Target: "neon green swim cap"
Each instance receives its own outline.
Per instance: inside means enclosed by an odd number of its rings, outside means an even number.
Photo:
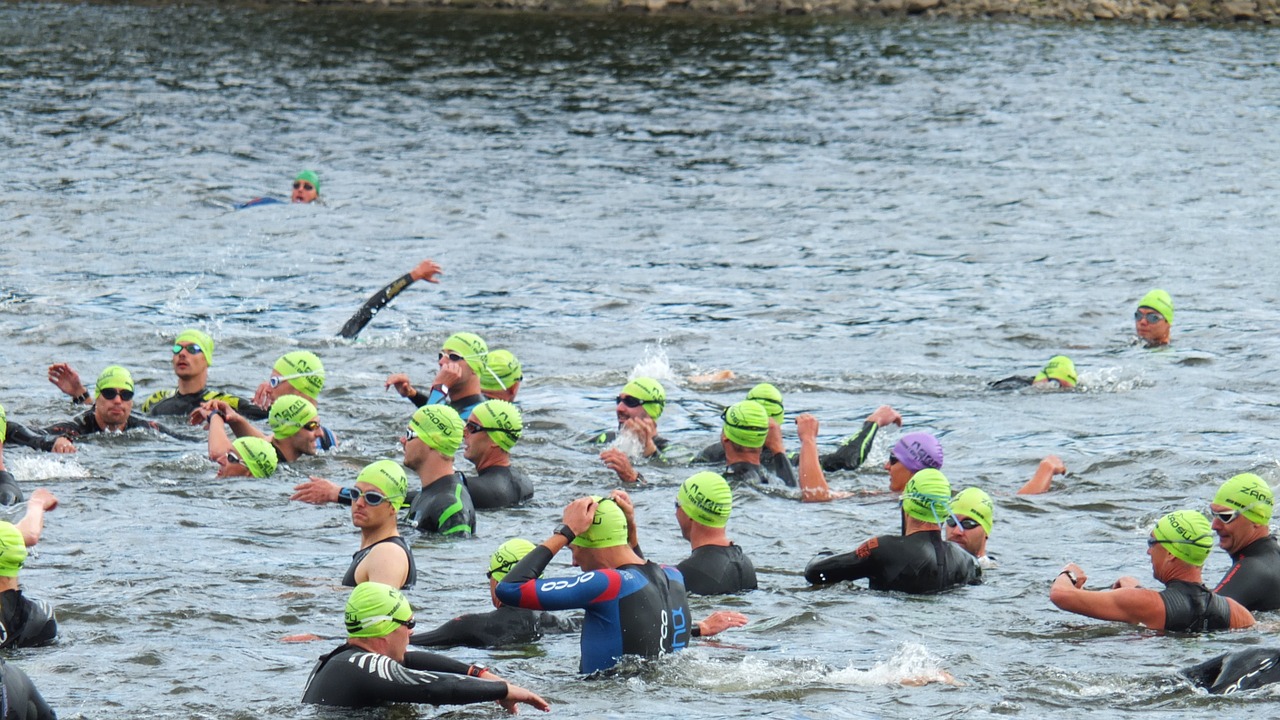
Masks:
[[[755,401],[764,407],[769,417],[780,425],[784,422],[784,411],[782,395],[776,387],[768,383],[761,383],[752,388],[747,394],[746,399]]]
[[[488,577],[496,581],[501,582],[515,564],[536,547],[533,543],[522,538],[516,538],[508,540],[498,547],[490,557]]]
[[[0,405],[0,445],[3,444],[7,436],[7,415],[3,405]]]
[[[391,460],[380,460],[365,466],[356,478],[356,483],[367,483],[375,486],[387,497],[387,501],[396,509],[404,508],[408,489],[408,480],[404,469],[399,463]]]
[[[1267,482],[1255,474],[1246,473],[1234,476],[1223,484],[1214,496],[1213,503],[1239,510],[1241,515],[1251,522],[1260,525],[1268,525],[1273,513],[1274,505],[1274,496],[1272,490]]]
[[[296,175],[294,179],[296,181],[300,180],[311,183],[314,187],[318,196],[320,192],[320,182],[317,173],[311,170],[303,170]]]
[[[1173,302],[1169,293],[1161,289],[1153,289],[1145,295],[1139,302],[1139,308],[1143,307],[1147,307],[1158,312],[1171,326],[1174,321],[1174,309]]]
[[[364,638],[379,638],[390,634],[413,618],[413,609],[401,592],[391,586],[376,582],[369,581],[358,584],[347,600],[344,615],[345,626],[349,637]]]
[[[1035,376],[1033,382],[1039,382],[1050,379],[1059,381],[1064,387],[1074,387],[1077,383],[1077,374],[1074,364],[1070,358],[1062,355],[1058,355],[1051,358],[1041,372]]]
[[[665,408],[666,395],[663,386],[656,380],[646,377],[639,377],[630,381],[623,387],[621,394],[631,396],[643,401],[643,408],[655,421],[661,416]]]
[[[509,350],[499,349],[487,353],[484,370],[480,375],[480,382],[482,390],[493,392],[506,390],[523,379],[521,363]]]
[[[732,405],[722,413],[722,430],[726,438],[737,445],[749,448],[761,448],[764,444],[769,430],[769,416],[767,410],[760,404],[753,400],[747,400]]]
[[[199,346],[205,356],[207,364],[213,366],[214,342],[211,336],[199,330],[190,328],[182,331],[175,339],[174,344],[195,344]]]
[[[4,521],[0,523],[0,577],[16,577],[26,560],[28,553],[24,538],[20,530],[12,523]]]
[[[100,374],[95,384],[95,390],[98,396],[103,389],[113,388],[119,390],[133,391],[135,386],[131,375],[127,369],[117,365],[106,367]]]
[[[522,419],[520,411],[514,404],[500,400],[488,400],[474,407],[469,418],[487,430],[488,437],[503,450],[509,452],[519,439],[522,431]]]
[[[591,526],[582,533],[577,535],[572,544],[586,548],[605,548],[626,545],[628,535],[628,526],[623,511],[612,499],[592,496],[598,504]]]
[[[908,516],[927,523],[943,523],[950,512],[951,491],[949,482],[941,471],[931,468],[926,468],[915,473],[907,483],[901,496],[902,509]]]
[[[294,388],[313,400],[317,400],[325,382],[325,373],[323,364],[314,353],[307,351],[293,351],[282,356],[274,363],[273,370],[279,374],[281,380],[287,382]]]
[[[269,411],[268,421],[276,439],[287,439],[295,435],[308,423],[315,419],[318,415],[317,409],[310,401],[303,397],[295,395],[285,395],[273,402]]]
[[[252,436],[248,436],[235,439],[232,444],[242,462],[249,470],[254,478],[264,478],[272,476],[277,468],[277,456],[275,448],[267,441],[261,438]]]
[[[1152,530],[1152,538],[1157,541],[1173,556],[1194,566],[1202,566],[1215,543],[1210,523],[1200,512],[1184,510],[1170,513],[1162,517]]]
[[[967,517],[977,521],[989,537],[993,527],[993,520],[994,504],[989,495],[980,489],[971,487],[960,492],[951,500],[950,514]]]
[[[427,405],[418,409],[411,418],[410,427],[416,433],[418,438],[429,447],[451,458],[462,444],[464,423],[456,411],[446,405]]]
[[[484,340],[473,333],[462,332],[451,335],[442,346],[442,350],[452,352],[461,356],[475,374],[479,377],[483,377],[488,348]]]
[[[679,488],[677,498],[680,507],[691,520],[705,526],[721,528],[726,526],[732,509],[732,490],[722,475],[704,470],[685,480]]]

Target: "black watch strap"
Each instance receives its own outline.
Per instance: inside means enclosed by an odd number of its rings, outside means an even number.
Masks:
[[[576,534],[567,525],[563,523],[556,527],[553,533],[561,535],[566,538],[567,542],[571,543],[575,540]]]

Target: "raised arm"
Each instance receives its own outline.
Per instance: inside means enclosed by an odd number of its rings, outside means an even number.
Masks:
[[[1057,455],[1048,455],[1040,462],[1035,475],[1017,491],[1017,495],[1028,495],[1046,493],[1051,487],[1052,477],[1066,473],[1066,469],[1062,460]]]
[[[26,512],[23,518],[15,525],[23,535],[25,545],[29,547],[37,545],[43,530],[44,514],[56,508],[58,504],[58,500],[51,492],[44,488],[39,488],[32,492],[28,500]]]

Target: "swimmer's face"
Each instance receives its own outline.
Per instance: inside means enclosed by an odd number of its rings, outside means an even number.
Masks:
[[[1216,514],[1230,512],[1233,508],[1214,503],[1210,505],[1211,512],[1215,513],[1211,523],[1212,528],[1219,538],[1219,546],[1229,553],[1239,552],[1257,539],[1260,527],[1238,513],[1230,523],[1225,523]]]
[[[316,454],[316,439],[321,433],[321,422],[318,415],[307,423],[292,436],[288,440],[295,449],[304,454]]]
[[[891,453],[889,458],[884,467],[889,472],[890,486],[891,491],[897,493],[901,493],[904,489],[914,473],[901,462]]]
[[[402,436],[401,440],[404,450],[404,464],[412,470],[418,471],[425,461],[430,448],[419,438],[414,434],[411,436]]]
[[[621,425],[630,419],[647,419],[650,417],[643,403],[631,407],[626,404],[627,399],[636,400],[631,396],[624,394],[619,394],[616,405],[616,415],[619,425]]]
[[[215,477],[252,477],[252,472],[238,459],[238,455],[233,450],[232,452],[221,456],[215,460],[219,467]],[[235,455],[235,459],[232,458],[231,455]]]
[[[948,540],[961,546],[972,555],[978,557],[983,551],[987,536],[983,528],[967,516],[958,514],[956,518],[960,523],[953,526],[948,522],[946,526]],[[965,524],[974,525],[971,529],[965,529]]]
[[[369,506],[362,493],[370,491],[382,493],[381,489],[370,483],[358,482],[354,485],[362,494],[352,501],[351,508],[352,525],[358,528],[381,527],[389,522],[394,524],[397,512],[393,505],[390,501],[385,501],[376,506]]]
[[[123,393],[117,390],[109,393],[100,392],[94,403],[94,414],[99,426],[104,428],[121,429],[130,417],[133,405],[132,399],[133,395],[132,391],[128,392],[130,399],[126,400]],[[115,396],[109,398],[109,394]]]
[[[1058,389],[1056,388],[1069,389],[1074,388],[1074,384],[1067,381],[1054,378],[1047,378],[1035,381],[1033,384],[1034,387],[1050,389]]]
[[[479,425],[469,419],[464,426],[463,445],[463,454],[467,460],[477,464],[494,445],[489,433],[479,429]]]
[[[200,377],[207,372],[209,366],[207,356],[203,348],[197,344],[188,342],[179,345],[180,351],[172,356],[172,366],[176,376],[181,379]],[[199,352],[195,352],[198,348]]]
[[[318,192],[314,185],[310,182],[305,180],[295,180],[292,186],[291,203],[310,203],[314,201],[318,198]]]
[[[1160,314],[1151,307],[1139,307],[1135,315],[1135,333],[1149,345],[1161,345],[1169,343],[1170,325]]]

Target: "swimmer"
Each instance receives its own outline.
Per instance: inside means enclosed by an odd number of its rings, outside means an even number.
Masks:
[[[354,339],[374,317],[379,312],[405,289],[415,281],[425,281],[431,283],[439,283],[438,275],[442,272],[441,267],[432,260],[428,259],[421,262],[408,273],[398,278],[370,297],[344,325],[337,335],[342,338]]]
[[[733,594],[758,588],[755,565],[740,547],[727,538],[726,526],[732,510],[733,496],[729,483],[720,475],[710,472],[699,472],[686,479],[677,491],[675,515],[683,538],[689,542],[693,554],[676,565],[683,576],[686,589],[690,594],[703,595]]]
[[[1213,591],[1218,594],[1235,600],[1252,612],[1280,609],[1280,546],[1270,532],[1269,524],[1275,503],[1272,490],[1266,481],[1254,474],[1246,473],[1231,478],[1219,488],[1210,507],[1212,519],[1211,527],[1219,538],[1218,544],[1230,554],[1233,564]]]
[[[823,553],[813,559],[805,569],[805,579],[812,584],[823,584],[868,577],[871,590],[893,590],[916,594],[940,592],[956,586],[981,583],[981,568],[974,557],[956,544],[945,542],[941,527],[950,515],[951,490],[949,481],[939,470],[926,468],[915,473],[906,484],[900,502],[903,524],[903,535],[884,535],[871,538],[853,551],[838,555]]]
[[[1149,347],[1165,346],[1169,343],[1171,326],[1174,319],[1174,311],[1173,302],[1169,293],[1161,289],[1153,289],[1142,298],[1134,315],[1135,321],[1135,334]]]
[[[25,672],[15,665],[0,660],[0,687],[7,708],[6,717],[20,718],[24,720],[56,720],[56,714],[41,695]]]
[[[775,441],[780,442],[780,429],[771,420],[764,406],[753,400],[745,400],[729,407],[721,414],[722,422],[721,443],[724,449],[726,467],[722,475],[731,485],[735,483],[793,487],[797,484],[793,475],[790,479],[769,472],[761,463],[762,450],[772,431],[775,435]]]
[[[406,374],[399,373],[389,376],[385,384],[386,388],[394,388],[402,397],[406,397],[418,407],[443,404],[452,407],[463,420],[469,417],[471,410],[484,401],[480,386],[480,375],[484,372],[488,348],[484,340],[475,334],[462,332],[451,335],[444,343],[438,355],[438,372],[433,380],[430,393],[424,396],[415,389]]]
[[[3,405],[0,405],[0,505],[10,506],[23,500],[23,494],[13,475],[6,470],[4,463],[3,451],[6,440],[10,432],[11,427],[7,420],[7,415]]]
[[[222,400],[212,401],[192,412],[192,424],[209,423],[211,444],[219,436],[225,441],[225,435],[214,431],[214,425],[226,425],[238,438],[253,437],[266,440],[274,450],[277,464],[296,462],[302,455],[316,455],[317,438],[321,431],[318,413],[314,405],[304,397],[296,395],[285,395],[272,404],[268,417],[268,423],[273,432],[269,437]],[[227,447],[221,444],[218,451],[225,452]]]
[[[3,448],[5,443],[47,452],[62,453],[74,453],[76,449],[73,443],[65,437],[50,435],[29,428],[22,424],[8,420],[4,408],[0,404],[0,505],[7,505],[22,501],[22,495],[12,475],[6,471],[3,465]]]
[[[536,694],[506,682],[486,667],[459,662],[437,654],[408,649],[410,634],[416,623],[413,610],[400,591],[384,584],[368,582],[358,585],[347,600],[344,616],[348,637],[346,643],[320,658],[309,676],[302,700],[306,703],[357,708],[370,707],[396,702],[428,703],[438,705],[496,701],[511,713],[517,712],[517,704],[526,704],[546,712],[550,705]]]
[[[1142,588],[1136,578],[1127,576],[1117,579],[1108,590],[1093,591],[1083,589],[1088,577],[1076,563],[1068,563],[1053,581],[1049,599],[1059,608],[1095,619],[1139,624],[1151,629],[1187,632],[1246,628],[1254,625],[1255,621],[1250,611],[1234,600],[1214,593],[1204,586],[1200,570],[1214,545],[1210,523],[1198,512],[1185,510],[1167,514],[1156,523],[1147,542],[1153,577],[1167,586],[1163,592]]]
[[[667,439],[659,435],[657,423],[664,411],[666,403],[665,389],[658,381],[647,377],[639,377],[628,382],[615,399],[615,415],[618,423],[617,429],[601,432],[593,436],[591,442],[598,447],[605,447],[598,455],[606,467],[613,471],[623,483],[643,482],[643,476],[634,467],[630,457],[622,448],[612,447],[619,439],[634,441],[639,445],[641,457],[655,464],[672,464],[671,458],[680,453]],[[669,457],[668,451],[673,451]]]
[[[510,351],[503,349],[488,351],[486,358],[485,369],[480,378],[481,391],[486,398],[501,400],[514,403],[523,378],[523,369],[518,359]]]
[[[951,502],[951,511],[945,522],[947,540],[960,546],[976,558],[983,570],[994,566],[994,561],[988,558],[986,547],[988,538],[992,530],[994,519],[994,504],[989,495],[980,489],[971,487],[956,494]]]
[[[220,418],[215,417],[210,423],[209,458],[219,467],[215,477],[245,477],[264,478],[271,477],[277,469],[277,455],[270,443],[259,437],[251,436],[241,437],[229,442]]]
[[[342,489],[339,501],[350,505],[352,524],[361,530],[361,543],[342,581],[343,586],[354,587],[364,582],[372,581],[402,589],[413,588],[418,573],[412,552],[397,530],[397,511],[405,506],[408,486],[405,471],[398,463],[390,460],[381,460],[366,466],[357,477],[354,487]]]
[[[55,613],[48,603],[25,596],[20,588],[18,574],[28,557],[28,548],[38,543],[43,530],[45,513],[58,507],[58,499],[45,488],[39,488],[32,492],[23,518],[16,524],[0,521],[0,648],[42,646],[50,643],[57,637],[58,627]]]
[[[870,452],[879,429],[891,424],[901,427],[903,422],[901,414],[888,405],[881,405],[865,419],[859,432],[842,440],[834,452],[820,456],[821,470],[828,472],[856,469],[864,463]]]
[[[312,203],[319,199],[320,184],[317,173],[310,170],[303,170],[296,175],[292,184],[292,191],[289,202],[303,204]],[[233,205],[236,210],[273,204],[282,204],[281,200],[274,197],[267,196],[254,198],[244,203]]]
[[[776,387],[768,383],[760,383],[752,388],[747,394],[745,399],[755,401],[765,408],[769,416],[769,432],[761,452],[760,464],[784,481],[788,485],[794,485],[796,481],[795,469],[786,454],[781,427],[785,419],[782,395]],[[722,442],[717,442],[704,448],[692,462],[696,464],[725,464],[725,451]]]
[[[524,473],[511,465],[510,452],[520,438],[522,431],[522,417],[517,406],[502,400],[487,400],[474,408],[464,425],[463,456],[475,465],[477,474],[467,478],[466,487],[477,510],[519,506],[530,500],[534,493],[533,485]]]
[[[104,432],[122,432],[141,428],[153,430],[177,439],[190,440],[198,439],[179,434],[154,421],[144,420],[133,415],[134,382],[129,371],[120,366],[114,365],[106,367],[99,375],[95,385],[91,408],[72,419],[43,428],[40,432],[42,436],[70,440]],[[57,441],[51,444],[41,443],[37,449],[59,451]]]
[[[286,395],[297,395],[307,399],[318,408],[319,395],[325,384],[325,370],[322,362],[315,354],[308,351],[293,351],[282,356],[275,362],[270,377],[260,385],[255,393],[253,401],[256,406],[270,408],[275,401]],[[315,442],[317,451],[328,451],[337,445],[336,436],[327,428],[320,426],[316,435]]]
[[[1059,355],[1051,358],[1042,370],[1034,376],[1014,376],[989,383],[988,388],[996,390],[1016,389],[1029,386],[1038,388],[1063,389],[1074,389],[1078,382],[1077,372],[1073,362],[1068,356]]]

